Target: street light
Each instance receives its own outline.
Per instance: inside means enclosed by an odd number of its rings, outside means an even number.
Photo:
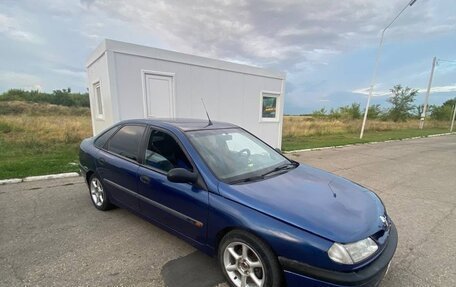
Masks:
[[[373,92],[374,85],[375,85],[377,70],[381,53],[381,48],[382,50],[384,36],[385,32],[396,20],[405,10],[408,7],[413,5],[417,0],[411,0],[398,14],[383,30],[382,32],[380,41],[379,46],[377,50],[376,60],[374,68],[373,74],[369,91],[366,107],[364,114],[362,126],[360,134],[360,139],[362,139],[364,132],[365,125],[367,120],[368,110]]]

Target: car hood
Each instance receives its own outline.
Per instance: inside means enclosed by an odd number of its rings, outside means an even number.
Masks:
[[[261,181],[230,185],[223,183],[219,184],[219,191],[222,196],[276,218],[287,223],[335,242],[346,243],[354,242],[365,238],[382,229],[383,224],[379,217],[385,213],[384,205],[374,193],[363,187],[348,180],[325,171],[300,164],[298,167],[283,174],[274,176]]]

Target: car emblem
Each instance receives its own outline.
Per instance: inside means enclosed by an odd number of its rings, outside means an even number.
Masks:
[[[388,229],[389,227],[389,223],[386,217],[387,216],[382,216],[384,215],[380,216],[380,220],[381,220],[385,229]]]

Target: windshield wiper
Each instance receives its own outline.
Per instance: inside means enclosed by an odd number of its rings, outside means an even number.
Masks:
[[[240,183],[251,182],[260,180],[264,179],[267,175],[283,170],[288,170],[294,168],[296,168],[299,164],[299,163],[295,161],[291,161],[290,163],[287,163],[279,166],[270,171],[267,172],[263,174],[249,177],[240,179],[238,180],[231,181],[230,184],[235,184]]]
[[[282,170],[286,170],[294,168],[298,166],[298,163],[293,161],[292,162],[281,165],[277,167],[272,170],[265,173],[261,175],[263,178],[268,175]]]
[[[255,181],[264,179],[264,176],[262,175],[258,175],[260,176],[254,176],[241,179],[232,181],[228,183],[233,184],[242,183]]]

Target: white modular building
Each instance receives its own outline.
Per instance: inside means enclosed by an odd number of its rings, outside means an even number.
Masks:
[[[245,128],[274,147],[281,148],[285,81],[285,73],[224,61],[105,39],[90,56],[86,65],[87,69],[93,132],[97,134],[114,123],[125,119],[146,118],[207,118],[201,99],[203,98],[211,120],[230,122]]]

